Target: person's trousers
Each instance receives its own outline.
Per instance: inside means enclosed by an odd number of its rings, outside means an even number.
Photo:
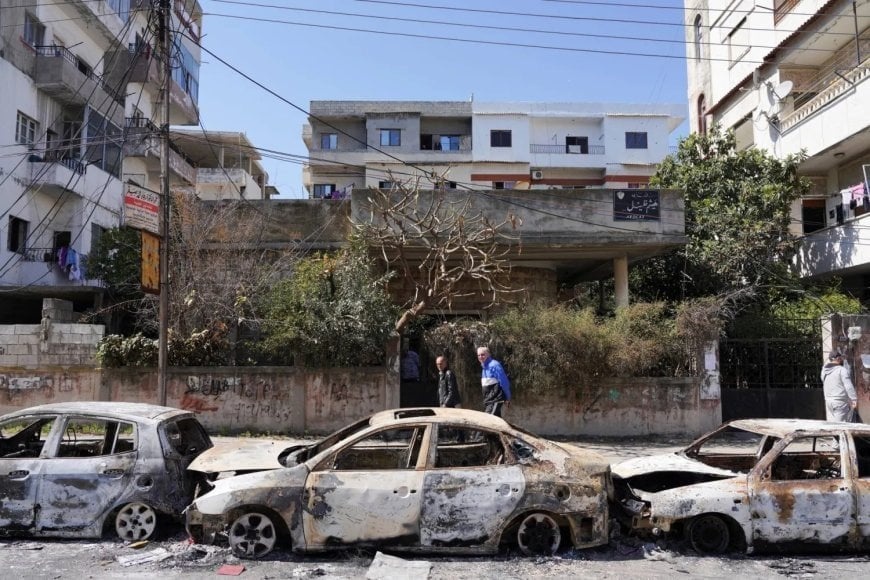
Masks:
[[[485,406],[484,412],[494,415],[498,417],[502,417],[502,412],[504,401],[497,401],[495,402],[486,403]]]
[[[850,403],[836,400],[829,400],[825,399],[826,415],[826,419],[829,421],[844,422],[851,422],[852,410]]]

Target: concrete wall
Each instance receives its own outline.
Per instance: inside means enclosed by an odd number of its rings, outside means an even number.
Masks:
[[[306,369],[283,367],[236,368],[171,368],[167,383],[167,403],[171,406],[192,410],[212,433],[254,432],[280,434],[327,433],[376,411],[399,407],[399,380],[395,372],[384,367],[353,369]],[[510,422],[543,435],[565,435],[640,436],[652,434],[700,434],[718,425],[721,420],[720,398],[705,398],[700,378],[626,378],[601,380],[580,389],[583,394],[565,392],[531,396],[518,393],[506,416]],[[93,370],[84,368],[52,371],[30,371],[0,367],[0,413],[40,404],[66,401],[91,400],[157,402],[157,378],[153,369],[127,369]],[[467,408],[477,408],[469,402]]]

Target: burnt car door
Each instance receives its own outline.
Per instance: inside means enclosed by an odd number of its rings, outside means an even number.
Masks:
[[[164,486],[164,499],[173,511],[180,511],[192,501],[195,492],[196,478],[187,468],[200,454],[214,445],[200,422],[194,417],[182,417],[161,423],[159,427],[163,461],[166,474],[159,483]]]
[[[749,483],[753,544],[757,546],[776,544],[785,545],[789,543],[816,544],[830,547],[847,546],[851,540],[850,533],[856,522],[854,490],[851,481],[851,475],[847,469],[849,455],[841,433],[824,433],[810,434],[800,432],[786,437],[775,446],[750,474]]]
[[[306,546],[313,549],[350,544],[373,544],[399,546],[419,546],[419,522],[423,477],[422,464],[426,455],[421,450],[426,441],[427,428],[423,425],[386,428],[366,435],[342,446],[323,461],[308,475],[302,500],[303,512],[302,517]]]
[[[857,498],[857,521],[860,540],[864,548],[870,546],[870,433],[861,433],[852,431],[851,437],[853,445],[853,481]]]
[[[423,486],[423,504],[420,528],[422,546],[430,547],[449,546],[475,547],[489,543],[496,546],[498,541],[496,535],[519,504],[525,490],[525,479],[520,466],[509,463],[502,439],[497,433],[460,426],[438,425],[435,447]]]
[[[62,425],[61,437],[56,440],[56,447],[47,461],[38,495],[40,507],[38,526],[44,532],[59,532],[81,530],[95,526],[105,511],[115,506],[121,496],[130,487],[137,459],[137,426],[132,423],[108,418],[84,417],[68,417]]]
[[[9,530],[31,530],[36,525],[36,515],[37,495],[45,462],[46,442],[57,419],[53,416],[28,416],[11,418],[0,423],[0,527]]]

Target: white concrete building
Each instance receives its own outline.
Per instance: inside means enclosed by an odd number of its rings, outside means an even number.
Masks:
[[[573,103],[493,103],[466,101],[432,102],[388,101],[311,101],[309,123],[303,129],[303,139],[309,151],[308,163],[303,172],[303,182],[311,198],[340,197],[351,187],[387,187],[391,181],[408,180],[423,174],[422,187],[493,189],[547,189],[569,187],[645,188],[657,164],[669,153],[668,136],[685,118],[682,105],[649,105]]]
[[[0,323],[32,323],[40,320],[43,298],[61,298],[73,301],[78,312],[99,302],[103,290],[98,282],[87,277],[87,254],[100,233],[122,223],[124,182],[130,180],[159,192],[159,148],[155,148],[154,130],[162,124],[159,95],[160,79],[152,4],[138,0],[74,0],[56,3],[0,1],[0,131],[3,150],[0,167]],[[196,90],[200,56],[193,42],[176,34],[171,86],[171,123],[194,124],[198,121]],[[198,39],[202,13],[196,0],[175,0],[172,11],[173,28]],[[175,159],[175,177],[180,180],[195,178],[192,169]]]
[[[861,169],[870,163],[870,41],[870,0],[775,0],[771,6],[747,0],[726,3],[709,0],[685,0],[685,14],[691,130],[703,131],[714,123],[735,131],[739,148],[760,147],[780,157],[805,151],[808,156],[799,171],[813,182],[813,192],[793,207],[793,233],[804,236],[796,265],[804,278],[844,277],[844,288],[863,298],[870,298],[867,291],[870,269],[870,200],[863,185],[868,175]]]

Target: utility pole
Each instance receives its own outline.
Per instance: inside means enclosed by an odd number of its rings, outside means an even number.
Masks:
[[[162,46],[162,84],[161,88],[162,110],[161,141],[161,169],[162,199],[161,210],[162,236],[160,246],[159,276],[160,280],[159,307],[158,372],[158,403],[166,406],[167,398],[168,337],[169,305],[169,253],[168,248],[170,240],[170,217],[169,134],[170,103],[169,94],[171,78],[171,57],[170,14],[171,0],[159,0],[160,42]]]

